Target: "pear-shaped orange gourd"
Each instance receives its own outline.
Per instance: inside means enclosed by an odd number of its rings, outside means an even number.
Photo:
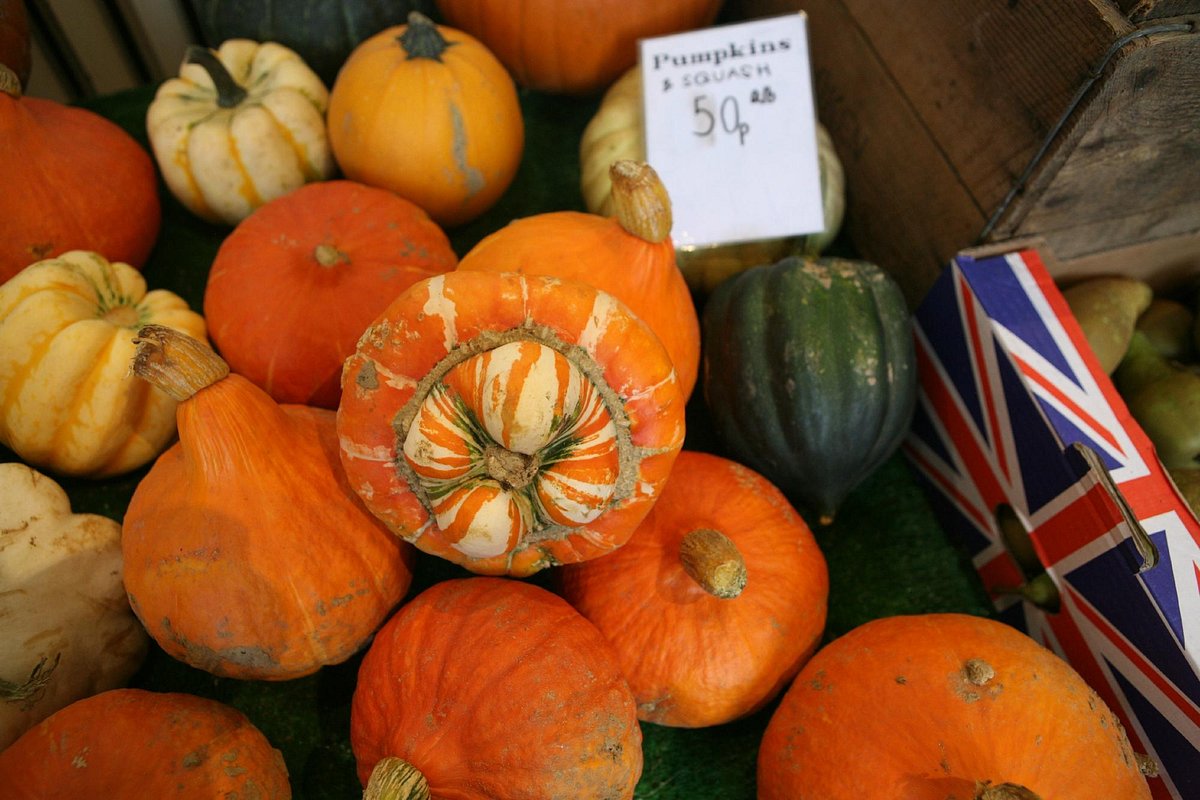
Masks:
[[[160,456],[135,491],[123,522],[124,579],[132,607],[157,643],[173,657],[219,676],[280,681],[313,673],[322,666],[342,662],[363,647],[409,588],[414,553],[369,513],[350,487],[339,463],[334,411],[295,405],[279,405],[251,381],[227,371],[227,365],[206,344],[162,326],[146,326],[139,332],[133,372],[176,398],[179,442]]]
[[[700,326],[692,296],[677,263],[670,234],[672,219],[669,195],[655,171],[645,163],[623,160],[611,165],[615,217],[572,211],[549,212],[518,219],[483,239],[461,259],[457,269],[558,276],[581,280],[616,297],[647,323],[663,343],[674,364],[678,381],[685,398],[690,396],[697,379],[700,355]]]

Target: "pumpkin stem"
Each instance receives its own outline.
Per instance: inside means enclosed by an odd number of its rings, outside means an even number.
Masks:
[[[669,237],[673,221],[671,205],[667,190],[655,170],[646,163],[629,160],[619,160],[610,165],[610,176],[612,184],[612,200],[617,221],[625,231],[650,243],[660,243]]]
[[[23,683],[19,684],[0,679],[0,701],[8,703],[19,703],[20,711],[27,711],[42,698],[52,674],[60,663],[61,653],[56,653],[53,663],[46,667],[47,657],[43,656],[34,667],[28,679]]]
[[[186,50],[185,63],[199,64],[209,75],[218,93],[217,103],[220,108],[232,108],[238,106],[247,96],[246,90],[234,80],[225,66],[215,54],[207,48],[196,45],[190,45]]]
[[[684,571],[706,591],[716,597],[726,599],[737,597],[745,587],[748,577],[744,559],[734,543],[721,532],[711,529],[696,529],[684,536],[680,546],[680,558]]]
[[[426,58],[441,62],[443,52],[455,42],[448,42],[431,19],[418,11],[411,11],[408,16],[406,30],[396,39],[407,54],[407,59]]]
[[[316,261],[323,267],[332,267],[338,264],[350,263],[350,259],[348,255],[334,246],[326,243],[322,243],[315,248],[313,254]]]
[[[1011,783],[994,784],[985,781],[977,784],[974,800],[1041,800],[1040,796],[1028,789],[1020,785]]]
[[[483,456],[484,465],[488,476],[499,482],[507,489],[520,491],[530,484],[536,477],[540,466],[536,458],[509,450],[499,445],[489,444],[485,449]]]
[[[18,75],[11,69],[3,64],[0,64],[0,92],[8,95],[15,99],[19,99],[22,95],[22,89]]]
[[[135,348],[132,369],[135,376],[145,380],[177,401],[187,400],[202,389],[217,382],[229,374],[229,365],[206,344],[180,331],[165,326],[150,324],[142,327],[134,339]]]
[[[425,777],[417,768],[400,758],[389,756],[380,760],[373,769],[363,794],[363,800],[430,800],[431,792]]]

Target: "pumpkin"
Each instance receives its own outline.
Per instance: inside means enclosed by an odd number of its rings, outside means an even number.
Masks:
[[[339,468],[333,411],[277,403],[249,380],[228,372],[228,366],[205,344],[167,328],[151,326],[142,329],[133,363],[134,375],[170,392],[178,400],[179,442],[166,451],[137,485],[123,520],[124,579],[132,607],[157,643],[172,657],[218,676],[246,679],[284,680],[314,673],[322,666],[339,663],[359,651],[405,593],[411,581],[412,551],[377,523],[357,499]]]
[[[701,727],[722,724],[751,713],[775,697],[816,649],[825,627],[828,589],[827,564],[809,529],[780,492],[763,477],[737,463],[715,455],[684,450],[677,459],[661,496],[627,544],[604,558],[562,567],[560,594],[592,622],[611,643],[637,701],[639,720],[668,726]]]
[[[678,264],[690,288],[699,293],[709,293],[722,281],[753,266],[773,263],[789,255],[817,255],[830,247],[840,230],[845,213],[845,183],[843,167],[827,128],[816,122],[818,164],[824,216],[824,231],[805,235],[701,247],[683,246],[676,251]],[[606,215],[614,213],[613,182],[610,174],[611,164],[623,159],[643,160],[647,157],[643,124],[642,76],[640,66],[634,66],[619,78],[605,93],[595,113],[587,123],[580,140],[580,187],[585,206],[591,212]]]
[[[1104,702],[1065,661],[1014,628],[987,618],[949,613],[890,617],[866,623],[826,645],[804,666],[773,714],[761,741],[757,769],[757,797],[767,800],[802,797],[867,800],[943,800],[950,797],[979,800],[1091,800],[1102,797],[1135,800],[1152,796],[1122,726]]]
[[[362,662],[351,704],[350,740],[367,797],[450,798],[631,798],[642,768],[641,736],[632,696],[602,635],[559,597],[530,583],[491,577],[469,577],[438,582],[407,603],[379,632]],[[375,788],[399,777],[425,790],[402,794],[374,794]]]
[[[439,26],[420,13],[413,12],[406,25],[387,28],[356,47],[340,71],[331,92],[328,122],[330,142],[340,168],[349,179],[391,190],[422,207],[441,226],[455,226],[470,221],[491,207],[511,184],[523,154],[524,123],[513,80],[489,50],[473,38],[453,28]]]
[[[308,184],[255,210],[223,240],[209,271],[204,297],[204,310],[212,340],[231,369],[265,389],[277,402],[304,404],[333,409],[339,404],[341,368],[363,331],[396,295],[418,280],[453,269],[458,260],[444,232],[420,208],[388,191],[342,179]]]
[[[111,690],[76,702],[52,715],[0,754],[0,785],[5,786],[7,800],[74,800],[85,797],[127,800],[146,798],[173,798],[179,800],[210,800],[217,797],[289,800],[291,793],[283,757],[241,712],[218,701],[182,693],[154,692],[133,688]]]
[[[0,0],[0,64],[9,68],[19,86],[28,86],[31,70],[31,43],[28,18],[23,0]]]
[[[142,267],[155,242],[162,216],[153,161],[144,149],[120,126],[90,111],[49,100],[22,96],[20,84],[11,70],[0,63],[0,167],[8,191],[0,192],[0,284],[35,262],[76,249],[95,251],[108,259]]]
[[[60,474],[100,478],[125,473],[150,461],[168,445],[175,433],[175,402],[167,395],[141,383],[128,374],[135,331],[149,323],[172,326],[199,338],[205,336],[205,321],[178,296],[163,289],[147,291],[145,277],[127,263],[110,262],[95,252],[73,251],[32,264],[0,287],[0,440],[26,462]]]
[[[327,86],[332,84],[339,69],[354,47],[370,36],[387,27],[403,23],[409,10],[432,11],[432,0],[254,0],[188,0],[200,30],[206,42],[211,45],[237,38],[276,42],[296,52],[305,63],[311,67]]]
[[[591,559],[623,545],[657,498],[684,439],[684,403],[669,356],[653,332],[614,297],[582,282],[545,276],[458,270],[418,282],[398,297],[366,331],[345,367],[338,419],[342,461],[351,484],[371,510],[394,532],[420,549],[481,573],[526,576],[548,566]]]
[[[172,195],[194,214],[206,221],[234,225],[263,204],[310,182],[330,178],[336,169],[324,124],[329,92],[319,78],[294,51],[276,43],[232,38],[215,50],[196,46],[189,47],[178,76],[162,82],[148,107],[146,121],[148,137],[164,180]]]
[[[662,0],[652,3],[630,3],[619,0],[437,0],[437,6],[449,24],[463,29],[485,43],[525,87],[545,92],[584,95],[602,91],[638,61],[638,39],[671,34],[711,25],[722,5],[721,0]]]
[[[797,504],[818,515],[820,524],[829,525],[845,496],[894,453],[906,435],[916,404],[916,368],[910,318],[904,297],[894,279],[870,262],[846,259],[789,257],[776,263],[750,269],[719,285],[704,309],[704,393],[716,437],[731,457],[763,474]]]
[[[0,463],[0,573],[4,590],[0,594],[0,616],[7,645],[0,656],[0,751],[27,729],[75,700],[123,685],[141,665],[149,638],[129,607],[121,577],[120,524],[103,516],[72,513],[69,496],[54,480],[19,462]]]
[[[617,297],[652,328],[669,351],[685,398],[690,396],[696,382],[700,358],[700,326],[692,296],[676,264],[670,235],[672,217],[669,197],[658,176],[648,164],[622,160],[612,165],[614,209],[612,217],[569,211],[553,211],[516,220],[479,241],[462,259],[458,269],[550,275],[582,280]]]

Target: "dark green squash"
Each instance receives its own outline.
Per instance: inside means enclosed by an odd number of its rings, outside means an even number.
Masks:
[[[292,49],[320,76],[327,86],[331,86],[342,64],[355,46],[370,36],[390,26],[404,24],[410,11],[419,11],[429,16],[435,14],[433,0],[189,0],[206,45],[213,47],[230,38],[246,38],[260,42],[276,42]]]
[[[907,433],[916,401],[916,373],[910,314],[898,284],[877,266],[864,261],[831,258],[807,259],[788,257],[776,263],[752,268],[718,285],[705,306],[703,320],[703,390],[717,438],[730,456],[770,478],[797,505],[816,514],[823,525],[831,522],[843,498],[896,450]]]

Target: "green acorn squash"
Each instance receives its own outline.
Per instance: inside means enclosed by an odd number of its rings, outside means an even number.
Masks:
[[[244,38],[259,42],[274,42],[293,49],[329,88],[352,49],[368,37],[388,27],[404,24],[410,11],[419,11],[428,15],[434,13],[433,0],[189,0],[202,35],[208,45],[215,48],[227,39]]]
[[[916,372],[910,315],[900,288],[890,276],[870,262],[830,258],[809,259],[793,256],[772,264],[752,268],[720,284],[707,301],[703,317],[703,391],[717,439],[732,457],[768,477],[799,507],[816,514],[821,524],[829,524],[844,498],[897,449],[908,430],[916,400]]]

